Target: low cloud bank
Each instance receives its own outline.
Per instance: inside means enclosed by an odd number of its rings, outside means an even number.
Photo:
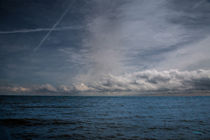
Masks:
[[[153,69],[155,70],[148,70],[131,73],[126,74],[122,75],[114,75],[110,74],[103,77],[99,80],[93,82],[85,83],[73,84],[69,86],[64,85],[56,87],[49,84],[42,85],[38,86],[29,87],[11,86],[6,86],[8,87],[2,86],[0,88],[0,93],[6,92],[21,93],[44,93],[67,94],[71,95],[76,93],[79,95],[85,93],[93,93],[97,95],[97,93],[109,93],[109,95],[115,95],[115,93],[121,93],[119,92],[126,93],[124,92],[133,93],[137,93],[139,94],[149,92],[154,92],[159,93],[165,91],[172,92],[195,91],[199,90],[200,91],[210,91],[210,70],[206,70],[186,71],[172,70],[160,71]]]
[[[173,90],[210,90],[210,71],[208,70],[187,71],[171,70],[165,71],[149,70],[145,70],[147,71],[142,71],[129,74],[127,74],[120,76],[109,75],[101,81],[96,83],[97,84],[93,85],[95,89],[102,91],[106,90],[109,91],[152,91]]]

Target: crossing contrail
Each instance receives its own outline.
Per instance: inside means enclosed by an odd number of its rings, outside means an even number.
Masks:
[[[6,34],[21,33],[30,33],[37,32],[48,31],[53,30],[51,31],[56,31],[69,30],[80,29],[83,27],[77,26],[75,27],[71,26],[68,26],[64,27],[58,27],[53,29],[51,28],[43,28],[29,29],[14,30],[10,31],[0,31],[0,34]]]
[[[56,26],[61,22],[65,15],[66,15],[73,4],[74,1],[71,2],[71,3],[63,13],[57,21],[52,27],[51,29],[50,27],[50,29],[40,42],[37,47],[34,48],[34,51],[36,51],[42,46],[45,41],[49,36],[54,29],[55,31]]]

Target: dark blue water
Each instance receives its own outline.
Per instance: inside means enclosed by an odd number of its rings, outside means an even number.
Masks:
[[[40,97],[8,96],[0,96],[0,129],[1,138],[16,139],[210,139],[210,97]]]

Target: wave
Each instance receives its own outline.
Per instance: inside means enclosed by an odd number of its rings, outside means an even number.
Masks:
[[[47,106],[43,105],[28,105],[26,106],[19,106],[17,107],[24,108],[74,108],[71,106],[67,106],[53,105],[45,105]],[[75,106],[75,108],[76,108],[76,107]]]
[[[50,119],[38,119],[30,118],[16,119],[10,118],[12,119],[0,119],[0,125],[9,126],[32,126],[47,125],[74,125],[84,123],[81,121],[74,121],[66,120]]]

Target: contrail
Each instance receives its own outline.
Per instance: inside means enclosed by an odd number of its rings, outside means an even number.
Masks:
[[[40,42],[36,48],[34,48],[34,51],[36,51],[42,46],[45,41],[49,36],[54,29],[55,31],[56,26],[61,22],[65,15],[66,15],[73,4],[74,1],[71,2],[71,3],[63,13],[59,19],[57,21],[47,33]]]
[[[50,31],[51,30],[55,31],[70,30],[79,29],[83,28],[79,26],[73,27],[71,26],[67,27],[69,26],[65,27],[60,27],[52,29],[53,28],[43,28],[29,29],[14,30],[10,31],[0,31],[0,34],[6,34],[21,33],[30,33],[35,32]]]

